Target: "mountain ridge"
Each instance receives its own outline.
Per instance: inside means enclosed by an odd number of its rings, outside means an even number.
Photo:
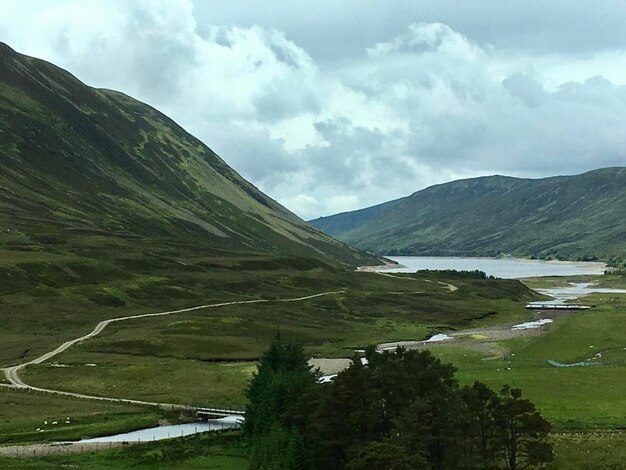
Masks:
[[[553,259],[599,259],[621,263],[626,256],[626,225],[620,222],[626,214],[626,167],[613,167],[594,170],[578,175],[549,177],[540,179],[520,178],[498,175],[471,178],[435,185],[416,192],[406,197],[359,210],[316,219],[309,222],[326,233],[359,248],[386,255],[477,256],[509,255]]]
[[[0,41],[0,226],[4,227],[0,242],[5,247],[39,250],[72,243],[70,239],[83,235],[168,240],[173,243],[186,242],[228,251],[242,251],[292,256],[314,257],[335,265],[377,264],[376,258],[348,247],[313,228],[244,179],[213,151],[171,119],[154,108],[117,91],[89,87],[68,72],[48,62],[19,54]]]

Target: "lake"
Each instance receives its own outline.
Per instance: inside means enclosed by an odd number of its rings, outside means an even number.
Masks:
[[[491,276],[508,279],[516,279],[528,277],[551,276],[594,275],[603,274],[606,267],[605,263],[591,262],[571,262],[534,260],[510,258],[484,258],[462,257],[424,257],[402,256],[387,256],[388,259],[395,261],[402,267],[392,268],[381,268],[386,272],[409,273],[424,269],[435,270],[452,270],[467,271],[480,270]]]

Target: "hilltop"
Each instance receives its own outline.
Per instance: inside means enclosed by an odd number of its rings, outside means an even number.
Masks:
[[[605,168],[574,176],[562,176],[539,179],[524,179],[502,176],[492,176],[468,179],[432,186],[406,197],[368,208],[312,220],[311,224],[326,233],[358,248],[386,255],[475,256],[492,256],[509,255],[549,259],[592,260],[599,259],[620,263],[626,258],[626,168]]]

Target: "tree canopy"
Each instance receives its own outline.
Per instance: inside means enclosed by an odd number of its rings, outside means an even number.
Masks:
[[[440,470],[447,469],[487,470],[496,469],[519,470],[538,467],[553,459],[552,450],[546,439],[551,427],[529,400],[523,399],[520,390],[505,386],[497,393],[478,381],[471,386],[458,386],[453,365],[443,363],[429,352],[399,348],[394,351],[377,352],[371,347],[367,349],[365,365],[356,355],[350,366],[329,383],[317,383],[318,375],[307,364],[307,359],[301,347],[284,343],[278,337],[263,356],[249,389],[245,431],[253,443],[252,469],[343,469],[350,470],[373,469],[399,470],[420,468]]]

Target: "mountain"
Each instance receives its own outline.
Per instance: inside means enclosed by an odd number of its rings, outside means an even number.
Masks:
[[[69,73],[47,62],[19,54],[0,42],[0,249],[21,251],[76,250],[102,239],[113,245],[112,240],[134,241],[138,244],[160,243],[164,245],[218,250],[222,254],[245,252],[315,258],[334,265],[378,264],[376,258],[348,247],[316,230],[246,181],[205,145],[156,109],[118,92],[88,87]]]
[[[328,234],[361,249],[389,255],[474,256],[489,256],[510,255],[551,259],[599,259],[621,263],[626,257],[626,168],[605,168],[574,176],[563,176],[538,179],[523,179],[501,176],[492,176],[461,180],[430,187],[403,198],[368,208],[317,219],[309,223]]]

